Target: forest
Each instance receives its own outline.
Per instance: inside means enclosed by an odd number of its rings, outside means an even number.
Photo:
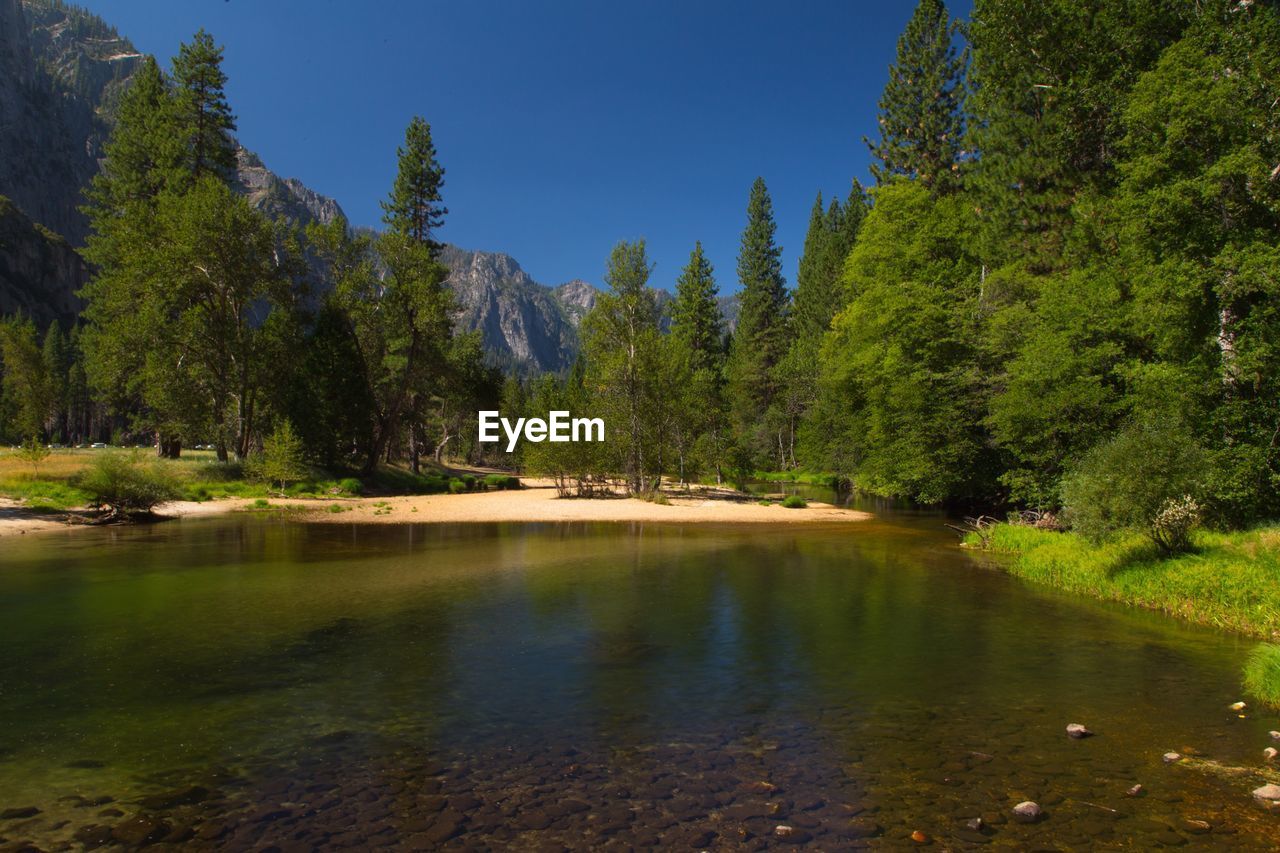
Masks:
[[[1084,532],[1145,525],[1173,551],[1189,523],[1239,528],[1280,514],[1280,12],[1264,1],[977,0],[971,21],[954,20],[940,0],[921,0],[901,37],[867,144],[874,162],[868,187],[852,179],[847,196],[815,199],[794,287],[784,279],[770,194],[763,177],[750,182],[736,271],[713,270],[695,234],[667,316],[660,315],[644,240],[618,243],[607,256],[606,293],[582,323],[583,352],[570,372],[527,380],[505,375],[485,359],[477,335],[456,332],[437,236],[446,216],[443,167],[424,118],[409,123],[380,233],[351,228],[344,220],[299,232],[256,211],[227,184],[235,158],[220,47],[203,30],[181,47],[168,72],[149,60],[124,96],[102,170],[85,193],[92,232],[85,254],[95,269],[77,325],[39,329],[20,316],[0,325],[0,436],[10,442],[146,441],[171,458],[193,444],[211,444],[222,461],[248,460],[283,423],[296,432],[310,462],[333,471],[371,472],[385,461],[461,458],[555,477],[563,494],[651,493],[667,482],[743,481],[757,472],[802,472],[835,478],[865,492],[926,503],[1062,511]],[[475,442],[479,409],[515,416],[565,410],[606,421],[606,443],[526,445],[511,455]],[[740,289],[741,313],[730,335],[715,299],[731,274]]]

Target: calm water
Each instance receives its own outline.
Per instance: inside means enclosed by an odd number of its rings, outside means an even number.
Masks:
[[[655,844],[668,848],[764,848],[805,841],[821,849],[904,846],[915,829],[952,848],[983,844],[1020,850],[1176,845],[1263,850],[1280,842],[1277,819],[1249,801],[1253,781],[1161,762],[1162,752],[1194,750],[1221,764],[1257,766],[1275,717],[1231,713],[1247,641],[1025,586],[961,551],[935,517],[892,515],[863,525],[775,530],[640,525],[308,526],[248,517],[5,540],[0,553],[0,812],[0,839],[39,844],[168,841],[194,848],[284,849],[460,846],[533,850]],[[1026,798],[1040,802],[1048,816],[1034,826],[1009,822],[1010,808]],[[1074,742],[1063,731],[1068,722],[1086,723],[1098,736]],[[964,825],[979,815],[989,824],[981,833]]]

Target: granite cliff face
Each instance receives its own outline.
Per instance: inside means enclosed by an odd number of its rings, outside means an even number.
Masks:
[[[127,39],[98,17],[57,0],[0,0],[0,194],[12,200],[0,200],[0,315],[21,311],[43,324],[55,318],[68,325],[82,306],[75,294],[87,280],[88,268],[75,250],[87,237],[87,221],[77,208],[83,203],[82,190],[97,171],[121,95],[144,58]],[[495,364],[525,373],[567,370],[579,352],[579,324],[596,303],[600,290],[580,278],[552,287],[537,283],[508,255],[446,247],[442,253],[459,306],[456,322],[462,330],[478,330]],[[337,202],[306,187],[300,180],[276,176],[253,152],[240,147],[235,186],[258,210],[296,226],[329,222],[343,213]],[[671,295],[657,290],[656,297],[665,314]]]
[[[88,281],[89,268],[65,240],[34,222],[9,200],[0,195],[0,316],[20,313],[32,319],[42,327],[55,320],[69,326],[81,308],[80,300],[73,294]]]
[[[527,372],[560,371],[570,367],[579,347],[577,327],[583,314],[593,305],[598,291],[586,282],[576,280],[554,288],[538,284],[509,255],[467,250],[446,244],[440,258],[451,271],[448,282],[459,304],[459,311],[455,318],[460,329],[479,331],[486,350],[498,365]]]

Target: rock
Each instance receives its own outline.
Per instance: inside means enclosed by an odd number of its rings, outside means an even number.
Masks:
[[[1040,820],[1043,813],[1039,805],[1032,801],[1025,801],[1016,805],[1013,809],[1013,813],[1016,819],[1025,823],[1033,823]]]
[[[10,820],[27,818],[32,817],[40,813],[40,809],[33,806],[9,808],[0,811],[0,820]]]
[[[876,837],[883,833],[883,828],[872,819],[865,817],[854,817],[848,821],[845,827],[845,834],[855,839],[860,839]]]
[[[103,825],[86,825],[75,831],[73,835],[73,840],[83,845],[87,851],[113,843],[112,827]]]
[[[955,837],[971,844],[991,844],[991,838],[979,831],[967,828],[963,828],[955,831]]]
[[[1280,802],[1280,785],[1272,784],[1267,784],[1253,790],[1252,795],[1257,799],[1270,802]]]
[[[917,844],[924,845],[931,843],[932,839],[927,834],[920,830],[915,830],[911,833],[910,840]]]
[[[1136,784],[1126,790],[1125,795],[1131,797],[1137,797],[1143,795],[1145,791],[1144,787],[1140,784]]]
[[[181,805],[188,805],[200,802],[210,797],[211,793],[207,788],[196,785],[144,797],[138,801],[139,805],[152,810],[166,810]]]
[[[1185,831],[1194,834],[1203,834],[1211,832],[1213,826],[1208,822],[1200,819],[1186,818],[1181,821],[1181,828]]]
[[[780,824],[775,827],[773,834],[775,838],[782,843],[795,844],[804,844],[811,840],[812,836],[809,832],[789,825]]]
[[[138,846],[156,842],[165,837],[170,831],[169,825],[162,821],[145,815],[136,815],[112,827],[112,836],[114,840],[127,845]]]
[[[1229,706],[1230,710],[1238,712],[1244,710],[1247,706],[1245,702],[1241,701],[1237,701]]]
[[[966,821],[965,826],[969,831],[980,832],[985,828],[986,824],[981,817],[976,817]]]
[[[1280,731],[1273,730],[1269,732],[1269,735],[1273,740],[1280,741]]]
[[[1275,759],[1278,753],[1277,749],[1273,747],[1268,747],[1263,750],[1264,760],[1269,762]]]
[[[1083,739],[1093,736],[1094,733],[1083,725],[1078,723],[1072,723],[1067,725],[1066,730],[1067,735],[1074,739]]]
[[[1182,755],[1176,752],[1167,752],[1162,756],[1162,760],[1166,763],[1174,763],[1182,760]]]

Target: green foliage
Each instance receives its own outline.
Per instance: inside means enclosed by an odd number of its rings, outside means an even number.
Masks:
[[[432,232],[442,225],[447,210],[442,204],[441,190],[444,184],[444,170],[438,161],[429,123],[419,116],[414,116],[406,130],[404,145],[397,150],[399,168],[389,199],[381,204],[385,212],[384,221],[392,230],[419,243],[435,245],[432,241]]]
[[[302,443],[289,420],[282,420],[273,432],[263,440],[263,449],[260,457],[254,459],[253,472],[263,480],[277,485],[282,493],[291,484],[307,477],[307,468],[304,462]]]
[[[122,518],[150,513],[156,505],[181,498],[182,492],[171,471],[158,460],[144,462],[138,454],[102,453],[75,482],[75,486],[90,496],[90,503],[102,510],[111,518]]]
[[[897,176],[915,178],[931,189],[943,189],[957,185],[962,142],[965,130],[963,105],[965,93],[964,73],[967,57],[957,55],[952,43],[959,24],[950,20],[942,0],[920,0],[898,43],[896,60],[890,68],[890,77],[879,103],[879,140],[875,144],[863,137],[876,161],[870,168],[880,185]]]
[[[32,436],[44,433],[46,419],[53,408],[53,394],[34,324],[28,319],[16,317],[0,321],[0,363],[3,367],[0,377],[0,402],[6,415],[7,428],[10,435]]]
[[[671,337],[689,353],[689,367],[695,371],[704,369],[719,370],[722,360],[723,318],[716,298],[718,290],[712,265],[703,253],[702,244],[698,241],[676,283],[676,294],[671,310]]]
[[[519,489],[521,486],[519,478],[513,476],[497,474],[489,474],[484,477],[482,482],[485,487],[490,489],[505,490]]]
[[[174,104],[183,170],[194,180],[210,177],[228,182],[233,176],[236,164],[236,148],[232,135],[236,127],[224,90],[227,78],[221,68],[223,49],[216,45],[211,35],[201,29],[193,37],[191,42],[182,44],[172,64],[175,89]]]
[[[449,492],[455,494],[464,492],[469,490],[469,488],[463,480],[458,478],[450,478],[448,481],[448,488]]]
[[[32,479],[39,479],[39,464],[47,459],[51,452],[45,444],[36,435],[32,435],[20,445],[16,453],[19,458],[32,466]]]
[[[1163,551],[1174,552],[1189,548],[1188,527],[1180,533],[1177,508],[1189,502],[1194,503],[1202,493],[1206,459],[1202,449],[1186,431],[1174,425],[1141,423],[1130,425],[1086,454],[1062,485],[1067,519],[1073,529],[1092,541],[1102,542],[1122,532],[1141,532]],[[1199,514],[1185,505],[1181,517],[1193,526]],[[1187,520],[1187,512],[1196,517]]]
[[[337,486],[343,494],[354,496],[358,496],[362,494],[364,488],[362,483],[359,479],[353,478],[344,478],[339,480]]]
[[[1272,643],[1262,643],[1253,649],[1246,660],[1243,673],[1245,689],[1272,709],[1280,708],[1280,646]]]
[[[766,418],[778,390],[774,369],[785,353],[787,297],[781,266],[781,249],[775,242],[776,226],[770,197],[763,178],[757,178],[751,188],[747,209],[747,223],[742,235],[737,270],[741,286],[739,315],[726,366],[727,396],[740,442],[755,456],[765,460],[774,454],[780,466],[786,463],[776,427]]]
[[[992,549],[1014,555],[1007,567],[1016,576],[1071,592],[1152,609],[1214,627],[1270,639],[1280,633],[1280,529],[1273,526],[1229,534],[1201,531],[1196,534],[1194,554],[1164,555],[1144,536],[1133,533],[1096,546],[1082,536],[1045,531],[1026,526],[1000,524],[991,531]]]
[[[862,489],[929,502],[985,492],[989,470],[980,420],[982,386],[977,372],[970,321],[978,267],[969,252],[971,219],[962,199],[955,194],[935,199],[917,182],[894,182],[873,191],[876,202],[845,265],[845,284],[853,300],[835,319],[822,347],[819,398],[801,436],[806,461],[850,478]]]
[[[798,495],[787,495],[781,502],[781,506],[792,509],[806,508],[808,505],[806,500],[802,497]]]

